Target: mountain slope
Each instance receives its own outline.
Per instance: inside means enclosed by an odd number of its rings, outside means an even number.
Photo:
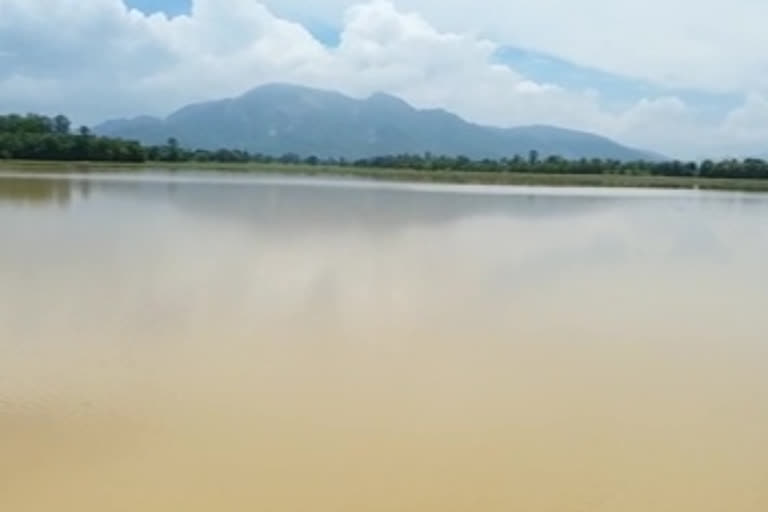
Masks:
[[[195,104],[184,107],[165,119],[143,117],[127,120],[111,120],[93,128],[95,132],[102,135],[135,139],[145,144],[164,144],[169,137],[176,137],[184,147],[205,149],[234,148],[275,155],[291,152],[306,156],[357,158],[389,154],[430,152],[434,154],[463,155],[474,158],[495,158],[527,155],[530,150],[536,150],[543,156],[554,154],[568,158],[610,158],[623,160],[658,159],[656,155],[626,147],[606,138],[587,133],[546,126],[530,126],[507,129],[493,128],[470,123],[444,110],[418,110],[396,97],[384,94],[376,94],[364,100],[357,100],[335,92],[282,84],[272,84],[256,88],[237,98]]]

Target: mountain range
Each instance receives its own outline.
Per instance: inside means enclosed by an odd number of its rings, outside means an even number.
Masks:
[[[567,158],[608,158],[622,160],[657,160],[663,157],[652,153],[624,146],[607,138],[589,133],[542,125],[499,128],[471,123],[450,112],[439,109],[418,110],[396,96],[379,93],[364,99],[356,99],[336,92],[286,84],[271,84],[258,87],[238,97],[185,106],[164,119],[148,116],[108,121],[92,128],[96,134],[136,140],[148,145],[164,144],[173,136],[184,147],[214,150],[222,148],[239,149],[276,156],[288,153],[325,158],[357,158],[406,153],[426,153],[454,156],[463,155],[475,159],[525,156],[533,149],[543,156],[556,155]]]

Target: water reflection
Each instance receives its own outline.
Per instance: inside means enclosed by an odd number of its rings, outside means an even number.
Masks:
[[[768,298],[766,201],[760,196],[683,193],[639,194],[392,187],[327,181],[226,180],[214,183],[154,175],[140,179],[0,179],[0,510],[159,511],[173,510],[462,511],[719,511],[762,512],[768,508],[768,374],[763,309]]]
[[[69,203],[76,184],[70,181],[15,179],[7,179],[0,182],[0,206],[4,203],[40,205],[53,204],[64,206]],[[90,186],[86,181],[79,187],[80,193],[87,197],[87,192]]]

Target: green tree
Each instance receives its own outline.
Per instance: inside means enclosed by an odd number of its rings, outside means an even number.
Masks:
[[[53,128],[55,133],[64,135],[70,133],[71,124],[69,120],[66,116],[62,115],[57,115],[53,120]]]
[[[179,143],[177,139],[171,136],[167,141],[168,153],[168,160],[173,162],[180,161],[180,152]]]

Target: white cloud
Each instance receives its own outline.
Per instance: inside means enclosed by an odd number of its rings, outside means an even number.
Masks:
[[[401,96],[419,106],[448,108],[474,121],[503,125],[544,123],[599,132],[624,142],[676,155],[698,156],[706,153],[741,148],[746,151],[762,142],[753,129],[766,117],[766,98],[756,92],[720,123],[699,120],[696,111],[677,98],[647,98],[618,113],[604,108],[596,92],[568,90],[556,84],[535,83],[511,68],[493,63],[496,42],[461,31],[438,30],[425,15],[399,10],[385,0],[353,5],[346,11],[340,45],[330,50],[315,39],[302,25],[277,17],[264,4],[251,0],[195,0],[191,14],[170,19],[162,15],[147,16],[126,8],[121,0],[0,0],[0,105],[3,110],[69,112],[79,121],[96,122],[108,117],[146,113],[162,115],[188,102],[234,95],[258,84],[273,81],[290,81],[336,89],[358,96],[381,90]],[[455,0],[444,2],[448,11],[459,3]],[[716,140],[720,149],[709,144]]]
[[[482,0],[393,0],[398,7],[411,9],[421,13],[442,30],[454,30],[484,34],[502,43],[536,50],[569,59],[579,64],[675,86],[734,91],[768,88],[768,55],[764,50],[768,42],[765,22],[768,18],[768,3],[760,0],[642,0]],[[317,19],[329,24],[337,24],[342,12],[359,0],[324,0],[320,3],[300,0],[263,0],[268,6],[297,19]]]
[[[755,93],[750,93],[743,106],[735,109],[728,114],[721,128],[723,134],[733,138],[737,138],[746,142],[753,142],[758,144],[762,144],[764,149],[763,153],[768,155],[768,97]]]

